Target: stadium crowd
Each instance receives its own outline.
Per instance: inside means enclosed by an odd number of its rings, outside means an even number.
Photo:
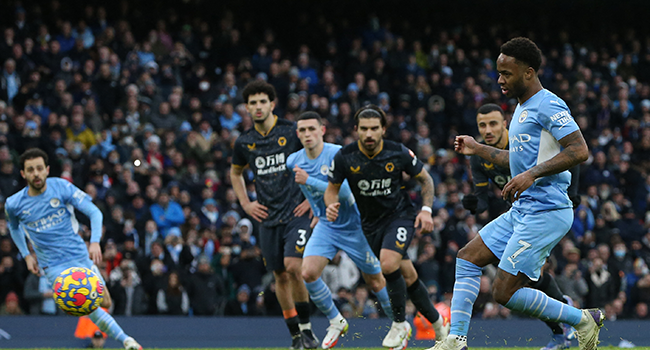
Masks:
[[[0,202],[25,186],[18,168],[18,156],[29,147],[40,147],[50,155],[51,176],[61,176],[87,192],[104,214],[104,278],[113,297],[115,315],[163,314],[184,315],[282,315],[271,276],[266,272],[258,244],[258,223],[246,217],[231,187],[229,168],[234,139],[252,125],[240,93],[246,83],[259,78],[272,84],[279,94],[275,114],[293,121],[302,111],[316,111],[327,120],[326,141],[345,145],[355,140],[353,113],[367,102],[380,106],[388,115],[386,138],[401,142],[423,159],[436,185],[433,234],[416,236],[408,252],[435,300],[448,300],[453,287],[455,255],[486,223],[508,208],[495,189],[489,210],[474,216],[462,206],[462,197],[473,192],[468,159],[453,152],[453,138],[459,134],[477,135],[476,109],[487,102],[501,105],[508,121],[517,102],[502,97],[494,64],[500,44],[515,34],[496,23],[485,30],[467,25],[440,30],[426,23],[416,30],[406,21],[385,19],[371,13],[354,23],[336,17],[299,12],[295,19],[295,36],[279,36],[275,26],[258,27],[243,13],[221,11],[214,18],[186,17],[181,10],[158,11],[144,22],[138,20],[146,5],[124,1],[113,7],[85,4],[73,8],[54,0],[29,7],[7,1],[0,45]],[[566,100],[589,145],[591,156],[581,167],[580,187],[581,203],[575,210],[574,226],[550,256],[546,270],[555,275],[562,291],[582,307],[604,307],[609,320],[620,318],[649,319],[650,286],[650,37],[637,37],[631,28],[602,41],[573,42],[568,31],[557,29],[549,38],[535,31],[522,33],[536,40],[546,57],[539,74],[543,85]],[[57,314],[45,277],[28,274],[1,218],[0,229],[0,314]],[[323,278],[337,296],[337,304],[347,317],[380,317],[355,265],[342,253],[326,269]],[[513,317],[493,300],[489,292],[495,269],[486,268],[474,313],[475,317],[502,318]],[[90,237],[87,219],[79,214],[81,236]],[[254,186],[248,181],[249,197],[255,198]]]

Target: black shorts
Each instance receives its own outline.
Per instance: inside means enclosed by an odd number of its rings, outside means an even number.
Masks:
[[[284,262],[284,257],[293,257],[302,258],[306,244],[311,234],[310,224],[311,222],[307,214],[302,217],[295,218],[288,223],[271,227],[260,226],[260,244],[265,266],[268,271],[280,271],[285,269]]]
[[[374,254],[379,258],[381,249],[386,249],[395,251],[403,255],[403,259],[408,259],[406,252],[415,234],[414,220],[399,218],[397,219],[388,221],[381,229],[370,232],[364,232]]]

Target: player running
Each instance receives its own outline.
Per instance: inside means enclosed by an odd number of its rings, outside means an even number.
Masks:
[[[378,298],[383,310],[392,317],[386,285],[378,260],[372,251],[361,229],[361,222],[354,198],[347,182],[343,183],[339,196],[340,206],[338,219],[334,222],[327,221],[323,196],[328,184],[327,174],[329,166],[341,146],[323,142],[325,127],[319,114],[315,112],[305,112],[297,119],[297,134],[304,148],[290,155],[286,164],[295,173],[295,182],[299,184],[303,193],[311,205],[314,215],[319,219],[306,246],[302,266],[302,274],[311,298],[319,309],[327,316],[330,322],[326,335],[322,342],[322,349],[334,348],[340,337],[348,331],[348,323],[333,303],[331,291],[321,278],[324,268],[340,249],[344,251],[361,270],[365,281]]]
[[[359,141],[342,148],[335,156],[329,171],[329,183],[324,196],[327,207],[327,220],[334,221],[338,218],[340,206],[339,194],[343,181],[347,179],[356,200],[361,217],[363,231],[374,253],[379,257],[382,271],[385,276],[393,314],[393,321],[390,331],[384,339],[382,345],[389,348],[400,348],[411,335],[411,326],[405,319],[405,306],[407,293],[419,312],[433,324],[438,341],[444,339],[448,332],[448,326],[433,305],[423,282],[419,279],[413,264],[405,255],[417,227],[424,232],[430,232],[434,226],[431,214],[434,197],[433,181],[413,152],[401,144],[383,139],[386,123],[386,117],[383,111],[376,106],[370,105],[358,110],[355,116]],[[417,216],[414,206],[405,190],[402,171],[414,178],[421,187],[423,206]]]
[[[32,148],[24,152],[20,157],[21,175],[29,185],[7,199],[5,204],[5,208],[11,236],[24,259],[29,271],[39,276],[41,267],[51,286],[62,271],[72,267],[83,267],[93,270],[105,285],[103,278],[97,266],[103,260],[99,243],[101,239],[103,216],[87,194],[66,180],[59,178],[48,178],[50,168],[47,154],[40,149]],[[105,333],[117,340],[128,350],[143,349],[134,339],[126,334],[110,314],[101,308],[110,308],[112,302],[108,289],[104,287],[104,296],[101,306],[89,315],[90,319]],[[78,232],[79,225],[75,217],[74,209],[79,210],[90,218],[91,226],[90,246],[88,248]],[[35,254],[30,254],[27,244],[26,235],[32,244]]]
[[[570,324],[576,328],[580,349],[585,350],[596,349],[599,333],[606,315],[599,309],[581,310],[551,298],[541,291],[525,287],[529,282],[539,280],[542,266],[553,248],[568,231],[573,220],[572,204],[567,194],[571,176],[567,170],[587,159],[588,151],[585,141],[565,102],[556,95],[542,87],[537,75],[542,59],[541,51],[530,39],[516,38],[503,44],[497,61],[498,81],[504,95],[519,99],[509,130],[509,150],[502,150],[477,143],[471,136],[458,136],[455,143],[456,151],[466,155],[476,155],[495,165],[510,168],[512,179],[503,187],[503,197],[513,203],[511,209],[484,227],[477,236],[458,252],[454,290],[451,309],[452,326],[450,336],[443,342],[436,343],[432,350],[456,350],[467,349],[467,336],[473,304],[478,294],[482,266],[499,261],[497,275],[493,287],[493,295],[496,301],[510,309],[537,318]]]
[[[472,177],[476,193],[468,195],[463,198],[463,206],[474,214],[481,213],[488,208],[488,196],[489,180],[501,190],[510,179],[510,169],[486,162],[476,155],[472,155],[470,159]],[[509,143],[507,130],[503,111],[497,104],[487,104],[480,107],[477,112],[477,122],[479,132],[487,145],[501,149],[508,149]],[[553,336],[549,343],[540,350],[558,350],[570,347],[571,340],[575,335],[575,329],[569,326],[565,329],[559,323],[552,321],[546,321],[547,326],[552,330]],[[539,280],[531,283],[530,287],[541,290],[550,297],[573,306],[572,301],[569,297],[562,294],[553,276],[544,271],[540,276]],[[572,171],[572,182],[568,189],[569,194],[573,190],[577,191],[577,182]],[[571,169],[578,169],[577,166]]]
[[[301,275],[302,256],[310,234],[309,203],[304,200],[299,187],[294,181],[292,173],[286,167],[286,160],[290,154],[296,152],[302,147],[296,133],[296,123],[281,119],[272,114],[275,104],[276,93],[273,86],[263,81],[255,81],[248,84],[242,92],[248,111],[254,122],[254,127],[242,133],[237,139],[234,146],[231,170],[232,185],[242,207],[248,215],[262,224],[260,228],[260,245],[267,270],[272,271],[276,280],[277,296],[283,311],[284,317],[292,337],[292,349],[306,348],[311,349],[318,347],[318,341],[312,332],[309,317],[310,309],[309,296]],[[246,189],[243,173],[247,164],[253,172],[258,201],[250,201]]]

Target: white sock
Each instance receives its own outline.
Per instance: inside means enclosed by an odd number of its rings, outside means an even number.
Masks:
[[[307,322],[309,323],[300,323],[299,326],[300,331],[309,330],[311,330],[311,322]]]
[[[334,318],[329,320],[331,325],[332,324],[337,325],[342,323],[346,320],[345,319],[339,312]]]

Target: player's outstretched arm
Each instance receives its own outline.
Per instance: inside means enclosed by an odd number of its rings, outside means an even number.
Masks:
[[[503,198],[513,201],[518,199],[521,194],[528,188],[539,178],[560,173],[569,169],[576,165],[580,164],[588,159],[588,148],[581,132],[578,130],[562,138],[559,142],[564,149],[559,153],[550,159],[514,177],[503,189]]]
[[[249,199],[246,190],[243,174],[244,167],[233,164],[230,171],[232,185],[238,199],[242,207],[247,214],[257,221],[260,222],[268,217],[267,208],[256,201],[252,202]]]
[[[432,208],[434,199],[434,184],[433,180],[427,171],[423,168],[415,178],[421,188],[422,205],[422,209],[415,219],[415,227],[421,227],[421,231],[425,233],[431,232],[433,228]]]
[[[473,137],[465,135],[456,136],[455,143],[455,151],[465,155],[476,155],[492,163],[505,168],[509,168],[509,151],[496,148],[478,143]]]

